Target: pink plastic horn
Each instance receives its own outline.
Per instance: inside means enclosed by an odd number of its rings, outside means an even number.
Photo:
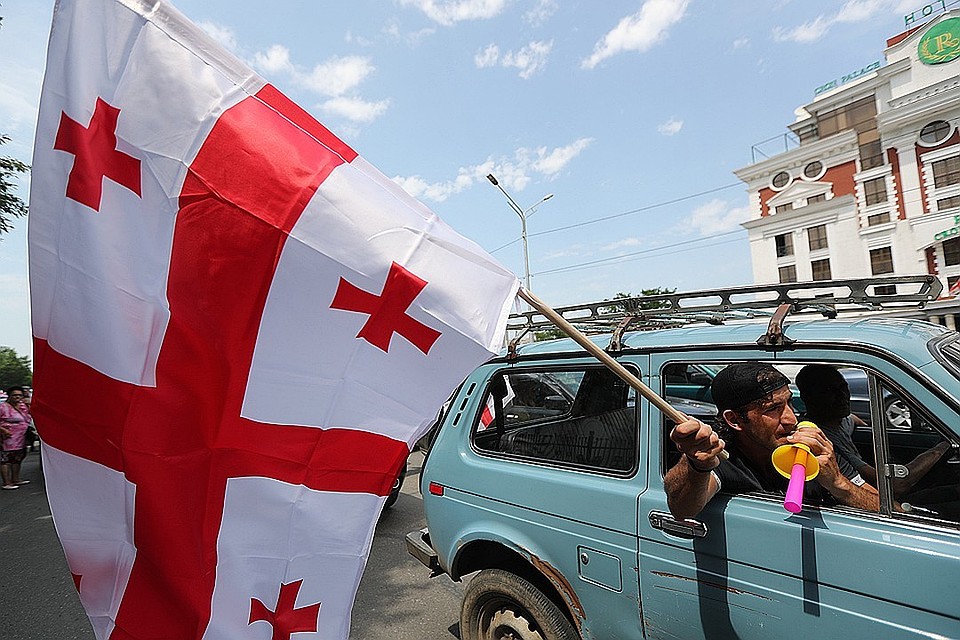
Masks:
[[[790,513],[799,513],[802,509],[803,491],[805,481],[814,479],[819,474],[819,464],[806,445],[798,443],[779,446],[772,454],[772,462],[775,469],[789,480],[783,507]],[[813,422],[803,421],[798,424],[797,429],[813,427],[817,428]]]

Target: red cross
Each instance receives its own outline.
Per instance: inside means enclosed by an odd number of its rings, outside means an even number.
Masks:
[[[264,304],[287,235],[320,183],[341,163],[357,155],[270,86],[223,113],[190,166],[180,196],[167,284],[170,317],[157,363],[154,388],[125,384],[58,353],[43,340],[35,340],[36,390],[32,407],[38,428],[46,444],[118,471],[136,487],[133,532],[137,552],[110,640],[158,637],[199,640],[208,624],[217,566],[217,546],[227,482],[230,477],[265,477],[314,489],[387,495],[408,451],[404,443],[364,431],[267,424],[242,418],[240,412]],[[97,410],[89,411],[90,398],[97,398]]]
[[[392,263],[380,297],[361,289],[341,278],[331,308],[371,314],[357,335],[385,352],[388,352],[393,333],[399,333],[426,355],[441,333],[410,317],[405,311],[428,283],[396,263]]]
[[[53,148],[75,154],[74,164],[67,183],[66,196],[99,212],[101,201],[103,177],[108,178],[133,192],[139,197],[141,193],[140,160],[116,149],[117,144],[116,129],[120,110],[97,98],[95,109],[89,125],[85,127],[63,113]]]
[[[316,632],[321,604],[319,603],[299,608],[294,608],[296,599],[303,580],[299,580],[294,582],[281,585],[276,610],[271,612],[259,599],[251,598],[250,617],[248,624],[258,621],[267,621],[273,626],[272,640],[290,640],[292,633],[303,632]]]

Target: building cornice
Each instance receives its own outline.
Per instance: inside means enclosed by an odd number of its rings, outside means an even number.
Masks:
[[[844,216],[849,217],[856,217],[856,200],[853,195],[838,196],[827,201],[810,205],[805,207],[778,214],[752,219],[741,224],[753,237],[755,233],[761,232],[765,235],[771,235],[835,221]]]
[[[748,184],[763,180],[775,172],[804,166],[808,162],[814,160],[821,160],[827,167],[858,158],[858,148],[857,135],[854,130],[849,129],[823,139],[805,144],[757,163],[738,169],[733,172],[739,179]]]
[[[960,74],[946,80],[892,100],[888,101],[888,109],[877,115],[878,127],[881,131],[898,128],[921,121],[924,123],[931,118],[931,113],[944,113],[960,109]]]

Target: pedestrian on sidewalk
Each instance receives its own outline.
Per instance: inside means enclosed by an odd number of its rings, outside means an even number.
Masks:
[[[24,401],[25,392],[22,386],[12,386],[7,391],[7,398],[5,402],[0,403],[0,437],[2,437],[2,450],[0,450],[0,474],[3,490],[14,490],[31,481],[20,479],[20,470],[21,464],[26,454],[26,444],[25,435],[31,423],[31,418],[28,407]]]

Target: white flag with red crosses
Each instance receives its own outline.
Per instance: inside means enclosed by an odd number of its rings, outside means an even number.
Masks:
[[[55,522],[75,583],[98,638],[347,638],[352,605],[380,509],[409,449],[463,376],[497,350],[519,280],[390,181],[296,105],[164,3],[147,0],[60,0],[55,10],[33,162],[29,239],[35,370],[34,416],[44,442],[44,468]]]

